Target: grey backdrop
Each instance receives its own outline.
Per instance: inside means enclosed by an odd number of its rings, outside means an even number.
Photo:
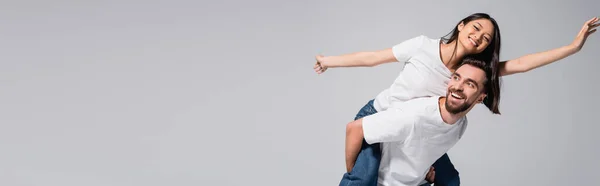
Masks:
[[[372,68],[331,69],[321,76],[312,71],[315,54],[334,55],[387,48],[412,37],[423,34],[432,37],[444,36],[462,18],[474,12],[488,12],[499,21],[503,39],[501,58],[505,60],[569,44],[586,20],[599,15],[600,1],[541,1],[506,0],[502,1],[362,1],[356,0],[334,1],[146,1],[120,0],[87,2],[85,1],[3,1],[0,11],[0,88],[0,186],[71,186],[256,185],[337,185],[345,169],[344,158],[345,126],[365,103],[390,84],[398,73],[397,64],[388,64]],[[597,32],[588,41],[582,51],[556,63],[533,71],[504,78],[501,106],[502,116],[493,115],[482,106],[477,106],[469,115],[471,123],[465,137],[448,153],[461,173],[463,185],[596,185],[600,155],[597,119],[598,109],[597,71],[600,67],[596,55],[600,48],[600,36]]]

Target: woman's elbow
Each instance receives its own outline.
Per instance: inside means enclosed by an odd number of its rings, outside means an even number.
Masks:
[[[531,69],[524,66],[513,66],[515,67],[505,69],[500,72],[500,76],[504,76],[516,74],[523,73],[530,71]]]
[[[522,66],[522,67],[515,69],[513,74],[516,74],[528,72],[533,69],[533,68],[525,66]]]
[[[369,67],[374,67],[378,65],[379,65],[379,63],[373,62],[366,62],[362,64],[364,65],[362,66]]]
[[[391,49],[388,49],[379,51],[372,52],[368,52],[370,53],[366,54],[365,61],[365,65],[371,67],[377,66],[381,64],[394,62],[397,61]]]

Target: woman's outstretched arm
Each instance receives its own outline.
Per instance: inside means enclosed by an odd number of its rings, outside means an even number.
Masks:
[[[397,61],[393,53],[392,48],[376,51],[358,52],[336,56],[316,56],[316,63],[314,66],[314,70],[319,74],[325,72],[328,68],[343,67],[370,67],[379,65],[385,63],[395,62]]]
[[[499,70],[500,76],[504,76],[513,74],[518,73],[526,72],[549,64],[562,59],[576,53],[580,51],[588,37],[590,35],[594,33],[599,25],[598,21],[598,17],[594,17],[586,22],[585,23],[573,42],[571,44],[557,48],[545,51],[526,55],[518,58],[502,62],[501,61]]]

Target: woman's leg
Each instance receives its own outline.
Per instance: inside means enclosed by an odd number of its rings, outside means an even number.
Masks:
[[[437,160],[433,165],[435,172],[434,185],[437,186],[459,186],[460,184],[459,172],[456,170],[454,166],[450,160],[448,155],[446,154],[445,154]]]

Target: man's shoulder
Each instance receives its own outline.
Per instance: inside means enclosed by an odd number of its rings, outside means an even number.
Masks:
[[[436,111],[433,109],[439,109],[439,100],[440,96],[434,96],[430,97],[424,97],[414,98],[405,102],[399,105],[402,110],[411,111],[422,113],[430,111]]]
[[[411,105],[409,104],[418,105],[439,105],[439,99],[442,97],[440,96],[432,96],[428,97],[422,97],[414,98],[405,102],[405,103]]]

